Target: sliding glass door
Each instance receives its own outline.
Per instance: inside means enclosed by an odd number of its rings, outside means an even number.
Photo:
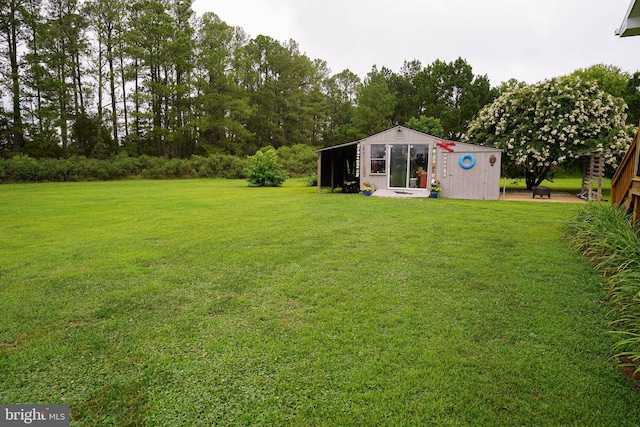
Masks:
[[[409,185],[407,183],[408,177],[408,164],[407,159],[408,149],[408,145],[392,145],[390,148],[390,160],[389,183],[389,188],[405,188]]]
[[[420,175],[428,172],[428,163],[429,145],[424,145],[393,144],[390,148],[389,188],[420,188]]]

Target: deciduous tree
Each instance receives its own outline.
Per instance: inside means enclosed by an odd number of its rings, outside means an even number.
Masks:
[[[629,131],[625,124],[625,102],[601,90],[595,80],[587,81],[575,76],[566,76],[523,87],[517,86],[504,93],[492,103],[484,107],[470,124],[464,140],[501,148],[506,152],[502,162],[514,164],[524,172],[528,188],[539,185],[553,167],[581,157],[588,153],[599,153],[604,155],[607,164],[616,165],[630,143]]]

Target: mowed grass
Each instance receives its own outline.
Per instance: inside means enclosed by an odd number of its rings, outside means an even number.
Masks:
[[[320,425],[591,425],[637,425],[640,419],[640,393],[609,360],[612,345],[599,277],[562,240],[563,225],[580,205],[530,202],[386,199],[358,195],[322,194],[291,179],[283,188],[248,188],[245,181],[187,180],[11,185],[0,186],[0,403],[70,404],[73,426]]]

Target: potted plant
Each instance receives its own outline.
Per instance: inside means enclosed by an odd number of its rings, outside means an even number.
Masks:
[[[373,185],[369,182],[364,182],[363,184],[362,191],[365,196],[369,196],[375,191]]]
[[[434,180],[431,185],[430,192],[431,192],[430,195],[431,198],[438,198],[438,196],[441,190],[440,184],[438,180]]]

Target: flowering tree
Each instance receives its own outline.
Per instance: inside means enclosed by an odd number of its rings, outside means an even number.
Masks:
[[[626,105],[622,99],[614,97],[599,89],[596,82],[584,80],[577,76],[567,76],[549,80],[533,85],[513,87],[482,109],[470,124],[463,140],[504,149],[505,166],[514,166],[524,171],[528,188],[538,185],[544,180],[553,167],[591,153],[599,153],[605,155],[605,162],[615,167],[631,142],[629,129],[625,126],[626,114]]]

